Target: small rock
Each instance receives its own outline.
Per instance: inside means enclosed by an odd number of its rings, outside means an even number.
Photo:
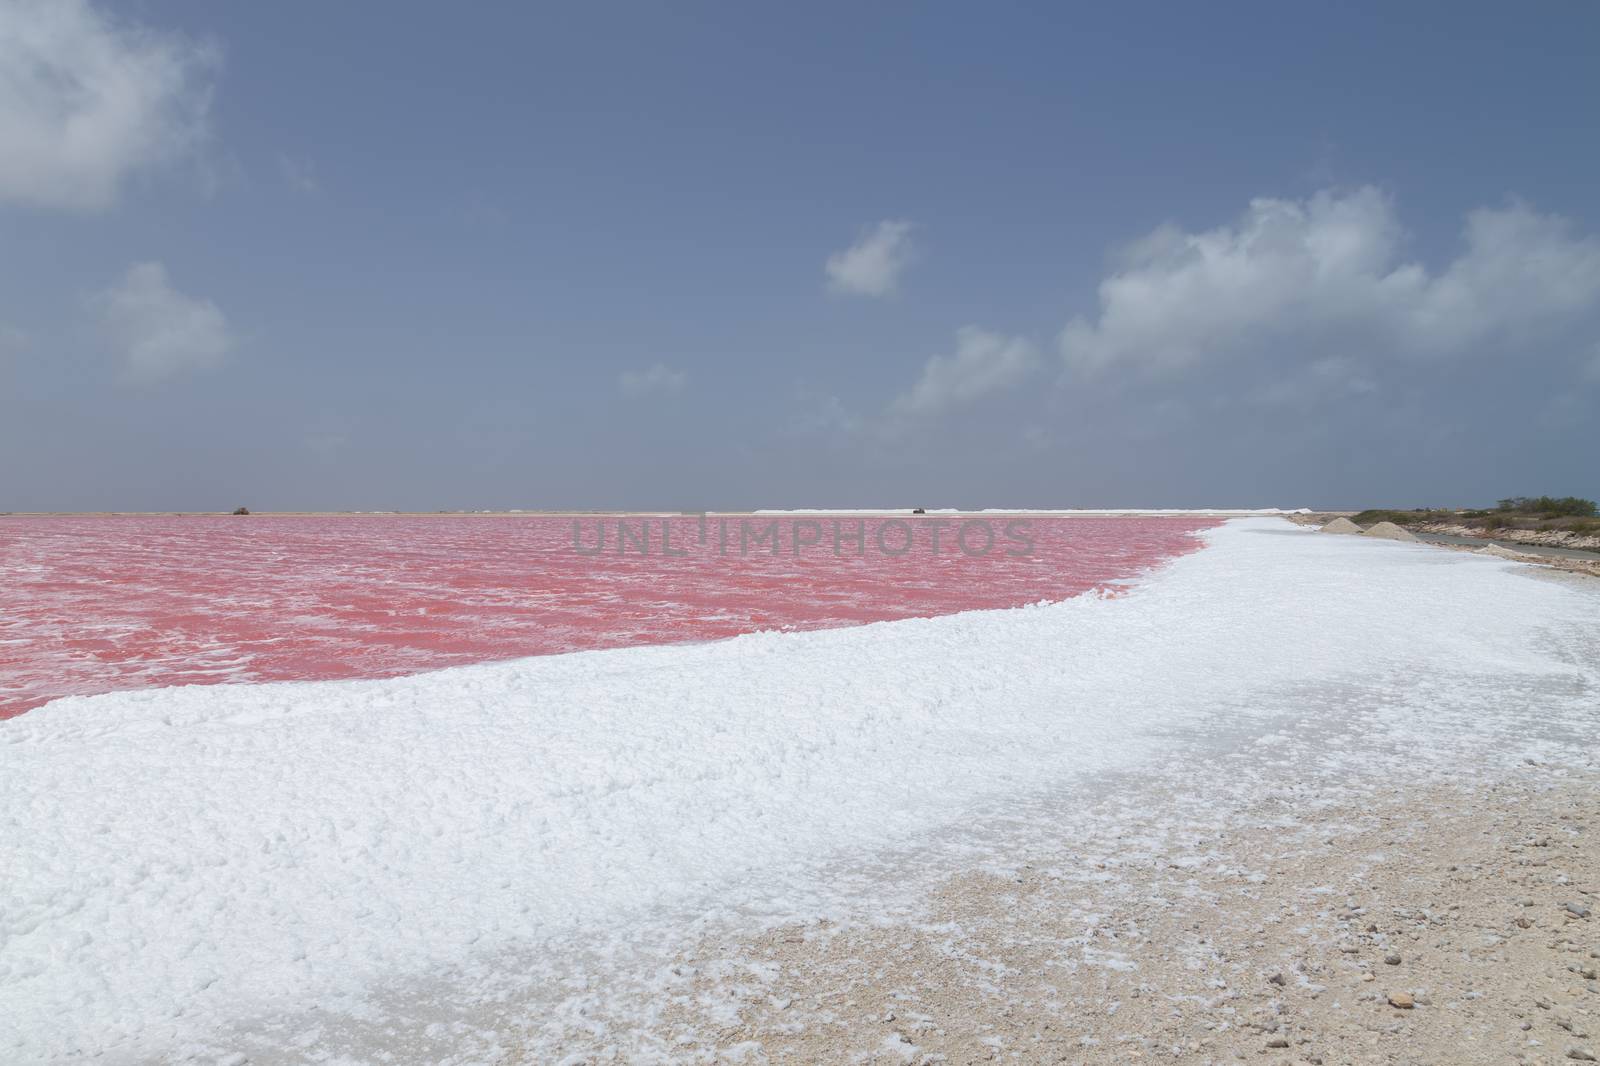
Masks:
[[[1289,1042],[1286,1038],[1280,1037],[1276,1037],[1266,1041],[1266,1047],[1273,1049],[1289,1048]]]
[[[1408,1010],[1413,1009],[1415,1001],[1411,994],[1403,992],[1389,994],[1387,1002],[1397,1009]]]
[[[1563,905],[1563,909],[1568,913],[1578,918],[1586,918],[1590,916],[1590,908],[1574,902],[1568,902]]]
[[[1388,965],[1396,966],[1401,964],[1402,960],[1401,955],[1394,953],[1386,954],[1383,961]]]
[[[1362,974],[1361,979],[1362,982],[1371,982],[1375,980],[1375,978],[1373,974],[1369,972]]]
[[[1268,983],[1282,987],[1286,984],[1286,980],[1282,972],[1274,974],[1268,978]]]
[[[1519,928],[1526,929],[1531,927],[1532,923],[1530,919],[1519,917],[1514,920],[1514,922]]]
[[[1571,1060],[1590,1062],[1596,1061],[1595,1055],[1587,1049],[1579,1047],[1569,1047],[1566,1053],[1566,1057]]]

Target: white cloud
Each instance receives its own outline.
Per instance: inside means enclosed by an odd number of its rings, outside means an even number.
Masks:
[[[127,174],[185,156],[204,137],[211,75],[218,61],[215,49],[177,34],[152,30],[103,12],[83,0],[0,0],[0,200],[55,208],[98,209],[112,204]]]
[[[171,287],[165,267],[157,261],[133,264],[120,281],[95,297],[92,302],[102,331],[125,360],[129,378],[136,381],[147,382],[220,364],[235,343],[223,312],[213,303],[187,296]]]
[[[645,369],[634,371],[625,371],[619,377],[619,385],[624,394],[631,396],[642,396],[654,394],[672,394],[682,391],[687,381],[687,372],[672,369],[659,362]]]
[[[829,256],[824,267],[830,286],[837,291],[870,296],[884,296],[896,290],[901,273],[912,259],[913,251],[910,238],[913,226],[907,221],[882,221],[848,249]]]
[[[1461,253],[1438,274],[1399,259],[1404,235],[1390,198],[1370,186],[1345,195],[1324,191],[1304,201],[1256,199],[1235,224],[1195,234],[1164,226],[1127,248],[1121,269],[1100,283],[1098,319],[1075,318],[1060,334],[1060,351],[1068,366],[1081,373],[1123,364],[1162,373],[1272,347],[1313,359],[1354,343],[1415,356],[1451,356],[1533,329],[1558,325],[1600,308],[1600,241],[1574,235],[1566,219],[1537,213],[1521,202],[1468,214]]]
[[[984,396],[1015,384],[1038,366],[1039,360],[1035,346],[1025,339],[992,333],[970,325],[957,331],[955,354],[930,357],[914,387],[894,401],[892,409],[899,414],[930,416],[970,403]]]
[[[317,178],[314,165],[309,158],[289,156],[281,153],[278,157],[278,167],[281,175],[286,184],[296,191],[310,195],[320,192],[320,184]]]
[[[1251,392],[1248,398],[1265,406],[1303,406],[1330,399],[1338,399],[1375,394],[1379,391],[1379,386],[1367,369],[1359,362],[1347,357],[1331,356],[1314,360],[1305,366],[1297,368],[1288,375],[1260,385]]]
[[[809,398],[807,405],[790,423],[791,432],[801,436],[840,439],[852,436],[861,429],[862,421],[838,396],[830,394],[819,398]]]

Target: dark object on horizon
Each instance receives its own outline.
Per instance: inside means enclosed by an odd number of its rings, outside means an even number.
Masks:
[[[249,515],[250,513],[249,508],[240,506],[240,507],[235,509],[232,513],[234,515]]]
[[[922,515],[926,514],[926,509],[919,507],[912,509],[912,514],[917,515]]]

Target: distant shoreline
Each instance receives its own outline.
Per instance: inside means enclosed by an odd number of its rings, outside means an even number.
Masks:
[[[608,516],[637,517],[789,517],[835,516],[840,517],[930,517],[942,515],[970,515],[1040,517],[1159,517],[1163,516],[1294,517],[1308,512],[1301,510],[1279,509],[1186,508],[1062,509],[1058,510],[990,508],[986,509],[928,508],[920,512],[912,508],[886,508],[878,509],[710,510],[705,511],[593,509],[589,510],[409,511],[262,511],[238,516],[222,511],[98,511],[0,512],[0,518],[77,518],[150,517],[194,518],[220,517],[245,518],[329,517],[350,518],[551,518]]]

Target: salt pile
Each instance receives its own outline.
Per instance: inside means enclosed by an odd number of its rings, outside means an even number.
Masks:
[[[1368,528],[1363,535],[1398,541],[1413,542],[1419,541],[1416,536],[1394,523],[1385,521],[1376,524]]]
[[[1363,532],[1362,528],[1347,518],[1340,516],[1321,527],[1321,532],[1339,534],[1359,534]]]

